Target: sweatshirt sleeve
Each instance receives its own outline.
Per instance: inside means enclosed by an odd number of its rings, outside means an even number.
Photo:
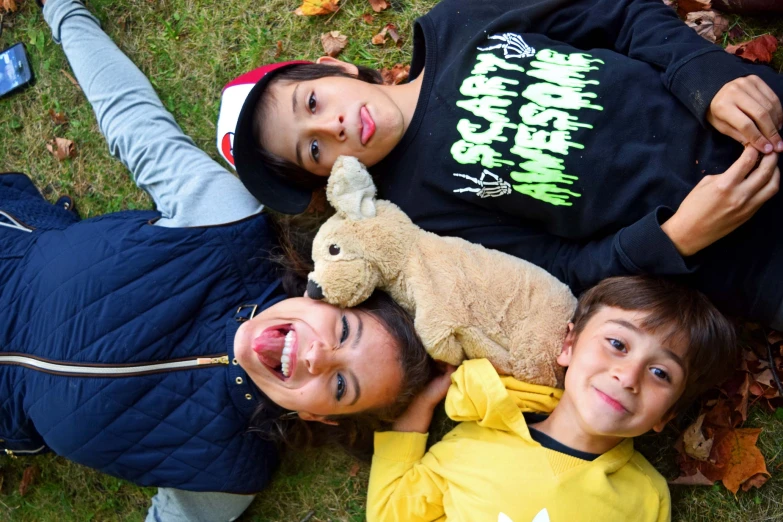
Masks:
[[[639,61],[648,63],[661,70],[663,83],[694,115],[702,124],[706,126],[706,112],[715,94],[728,82],[751,73],[741,60],[727,53],[720,47],[707,41],[679,19],[673,9],[663,4],[662,0],[575,0],[567,1],[549,0],[542,3],[557,4],[557,8],[549,11],[539,19],[531,19],[531,31],[543,34],[552,39],[562,41],[583,49],[599,47],[610,48]]]
[[[436,520],[443,516],[443,495],[445,488],[445,481],[422,462],[425,452],[427,433],[377,432],[375,436],[375,449],[370,474],[367,502],[367,522],[384,521],[402,521],[411,522]]]
[[[98,20],[77,0],[50,0],[45,3],[44,16],[51,27],[54,40],[60,43],[79,83],[94,111],[100,128],[108,143],[110,151],[129,169],[136,184],[151,196],[162,216],[155,224],[172,227],[213,225],[239,220],[262,211],[262,205],[249,194],[238,179],[198,148],[190,137],[186,136],[163,105],[146,77],[102,30]]]
[[[569,286],[576,295],[607,277],[614,276],[644,274],[663,276],[685,275],[693,272],[697,267],[691,258],[685,259],[678,253],[673,243],[660,227],[673,213],[668,207],[659,207],[643,218],[611,235],[586,242],[564,240],[530,225],[479,227],[460,231],[459,236],[469,241],[502,251],[533,263],[543,268]]]

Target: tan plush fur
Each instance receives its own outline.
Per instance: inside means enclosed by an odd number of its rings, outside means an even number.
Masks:
[[[314,270],[309,276],[310,281],[319,285],[326,301],[344,307],[354,306],[368,297],[376,287],[384,290],[414,316],[416,329],[429,353],[436,359],[457,365],[465,358],[488,358],[500,372],[528,382],[552,386],[562,386],[564,373],[556,362],[576,301],[568,288],[544,270],[521,259],[453,237],[441,237],[420,229],[394,204],[382,200],[374,201],[375,188],[367,171],[355,158],[341,157],[334,165],[327,189],[327,197],[337,211],[319,230],[313,245]]]

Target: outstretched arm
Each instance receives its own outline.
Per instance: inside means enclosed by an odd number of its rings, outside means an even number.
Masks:
[[[95,113],[101,130],[107,140],[111,153],[119,158],[131,172],[136,183],[150,194],[163,218],[156,223],[163,226],[192,226],[218,224],[238,220],[259,212],[262,207],[244,188],[239,180],[195,146],[192,140],[182,132],[172,116],[163,106],[147,78],[116,46],[102,30],[97,19],[77,0],[47,0],[44,9],[44,17],[51,27],[54,39],[61,44],[75,75]]]

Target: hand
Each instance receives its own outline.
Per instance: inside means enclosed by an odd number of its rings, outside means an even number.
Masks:
[[[726,84],[720,89],[711,102],[706,116],[709,123],[719,131],[745,145],[751,145],[761,153],[783,152],[783,140],[778,132],[783,125],[783,109],[778,97],[766,83],[757,76],[753,75],[736,79]]]
[[[428,384],[413,400],[407,409],[392,425],[392,431],[405,432],[414,432],[427,433],[431,422],[434,409],[446,396],[451,383],[451,375],[457,368],[451,365],[444,365],[442,374],[433,378]]]
[[[773,153],[764,156],[756,167],[759,154],[754,148],[748,146],[738,160],[725,173],[705,176],[692,190],[683,201],[674,215],[662,225],[662,229],[672,241],[680,254],[684,257],[692,255],[733,231],[752,217],[765,201],[777,193],[780,180],[780,172],[777,166],[778,155]]]

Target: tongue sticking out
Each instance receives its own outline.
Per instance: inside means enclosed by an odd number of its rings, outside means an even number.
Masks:
[[[280,366],[282,353],[284,346],[286,332],[278,328],[268,328],[252,341],[252,348],[260,358],[263,363],[273,369]]]

